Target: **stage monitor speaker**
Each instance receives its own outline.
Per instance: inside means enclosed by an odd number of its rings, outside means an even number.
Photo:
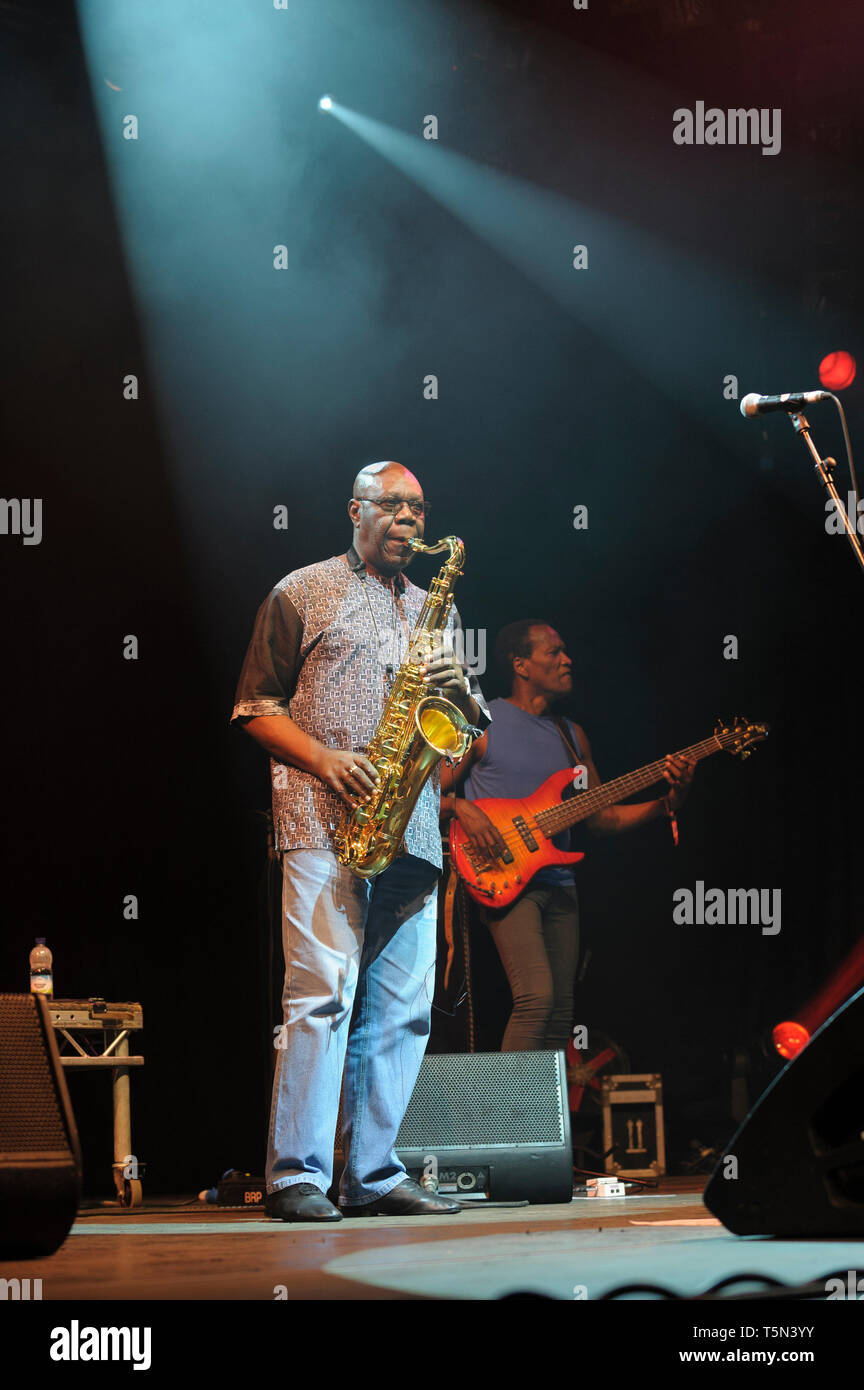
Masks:
[[[77,1132],[47,1003],[41,995],[0,993],[0,1259],[32,1258],[51,1254],[63,1243],[74,1221],[81,1195],[81,1158]]]
[[[441,1193],[458,1197],[482,1192],[488,1200],[512,1200],[536,1203],[564,1203],[572,1199],[573,1169],[565,1058],[561,1051],[426,1055],[399,1132],[396,1149],[410,1176],[418,1181],[434,1178]]]
[[[704,1195],[705,1206],[732,1232],[740,1235],[819,1236],[864,1236],[864,992],[857,992],[816,1032],[799,1055],[780,1072],[740,1126],[713,1173]]]

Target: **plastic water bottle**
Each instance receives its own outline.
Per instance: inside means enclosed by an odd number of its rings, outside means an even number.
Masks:
[[[36,938],[36,943],[30,954],[30,992],[39,993],[49,997],[53,997],[52,951],[46,946],[45,938]]]

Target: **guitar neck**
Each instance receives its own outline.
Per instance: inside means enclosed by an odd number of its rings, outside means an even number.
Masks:
[[[559,803],[534,815],[536,822],[545,835],[551,836],[648,787],[663,779],[666,756],[631,773],[586,791],[567,801]],[[732,742],[732,735],[714,734],[709,738],[679,751],[674,756],[694,762],[699,761],[721,750]]]

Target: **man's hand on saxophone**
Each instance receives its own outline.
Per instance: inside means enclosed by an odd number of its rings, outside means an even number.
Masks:
[[[317,777],[338,794],[352,810],[367,801],[379,780],[378,775],[372,763],[364,754],[327,747],[301,729],[288,715],[257,716],[245,722],[246,731],[275,759],[295,766]]]
[[[472,723],[477,723],[480,716],[479,708],[471,695],[469,683],[450,640],[445,640],[433,648],[420,667],[420,671],[426,684],[432,689],[440,689],[444,695],[455,703]]]
[[[352,809],[371,800],[371,795],[380,779],[371,761],[363,753],[326,748],[322,746],[317,765],[313,770],[318,777],[340,795],[343,801]]]
[[[444,690],[449,697],[456,692],[466,693],[466,679],[451,642],[444,641],[432,649],[419,668],[427,685]]]

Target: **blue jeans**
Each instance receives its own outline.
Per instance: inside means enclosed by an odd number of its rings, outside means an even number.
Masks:
[[[266,1173],[268,1194],[299,1182],[313,1183],[326,1193],[332,1184],[335,1133],[342,1089],[342,1136],[345,1166],[339,1189],[339,1205],[363,1205],[380,1198],[405,1179],[406,1172],[393,1147],[417,1078],[430,1031],[436,943],[438,870],[424,859],[403,855],[372,881],[357,878],[327,850],[293,850],[283,854],[284,1022],[276,1037],[277,1057],[272,1098]]]

